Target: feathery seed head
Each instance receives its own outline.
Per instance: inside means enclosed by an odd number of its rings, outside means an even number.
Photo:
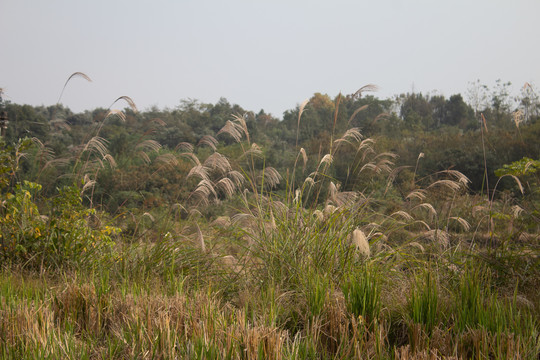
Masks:
[[[197,176],[204,180],[208,180],[209,178],[209,168],[204,165],[197,165],[193,167],[192,167],[189,172],[186,178],[190,178],[192,176]]]
[[[524,210],[524,209],[519,206],[519,205],[515,205],[511,207],[513,215],[514,218],[518,218],[520,215]]]
[[[217,134],[218,135],[224,133],[228,134],[233,137],[233,138],[236,142],[240,142],[242,137],[242,135],[238,126],[238,125],[233,122],[229,120],[227,120],[226,124],[221,128]]]
[[[406,199],[410,200],[414,198],[415,199],[417,199],[421,201],[425,199],[426,197],[426,191],[422,189],[418,189],[411,191],[406,197]]]
[[[263,153],[261,147],[256,144],[257,143],[252,143],[250,149],[247,150],[244,155],[245,155],[251,154],[261,158]]]
[[[117,102],[120,100],[122,100],[126,101],[132,110],[133,111],[136,113],[138,112],[137,108],[133,100],[128,96],[121,96],[115,100],[111,105],[110,107],[111,107]]]
[[[191,144],[187,142],[182,142],[178,144],[175,149],[176,151],[183,150],[181,151],[193,152],[194,148],[195,147]]]
[[[346,208],[353,208],[354,204],[358,198],[359,193],[352,191],[347,191],[345,192],[337,192],[332,199],[332,201],[336,206]]]
[[[438,185],[446,187],[451,190],[454,191],[458,191],[461,187],[460,183],[452,180],[446,179],[441,179],[443,180],[438,180],[431,184],[427,187],[428,189],[434,187]]]
[[[222,227],[226,227],[230,226],[231,222],[230,218],[227,216],[219,216],[210,224],[213,226]]]
[[[112,109],[108,111],[105,117],[105,119],[107,119],[112,116],[116,115],[117,116],[124,122],[126,121],[126,115],[120,110],[116,109]]]
[[[435,229],[433,230],[426,231],[423,235],[425,238],[429,240],[437,243],[443,247],[443,248],[447,248],[450,244],[450,237],[448,233],[446,231],[442,230]]]
[[[136,149],[139,149],[146,152],[147,151],[158,152],[161,148],[161,144],[155,140],[147,139],[138,144],[137,143]]]
[[[460,217],[450,217],[448,218],[456,221],[460,224],[462,228],[465,232],[469,231],[471,227],[469,223],[464,219]]]
[[[117,165],[115,160],[112,155],[108,154],[107,153],[104,157],[104,160],[108,162],[110,167],[112,168],[116,168]]]
[[[306,152],[304,148],[300,148],[300,151],[299,151],[302,156],[303,162],[303,170],[304,172],[307,164],[308,158]]]
[[[365,105],[364,105],[355,110],[349,119],[347,124],[348,126],[355,117],[358,113],[368,108],[370,106],[367,104]]]
[[[263,176],[264,174],[265,183],[268,187],[272,188],[279,184],[282,178],[278,171],[275,168],[271,167],[267,167],[264,169]]]
[[[250,141],[249,134],[247,126],[245,119],[248,115],[249,114],[244,114],[244,116],[234,115],[233,116],[235,122],[237,126],[237,129],[243,132],[246,137],[247,140]]]
[[[215,152],[209,156],[205,161],[204,164],[207,168],[215,170],[223,174],[231,170],[231,166],[226,156],[223,155],[217,152]]]
[[[239,171],[233,170],[226,175],[236,184],[236,186],[239,188],[244,182],[244,177]]]
[[[213,150],[215,151],[216,150],[216,146],[218,143],[218,142],[213,136],[209,135],[204,135],[200,140],[198,143],[198,147],[199,146],[205,145],[208,146]]]
[[[374,92],[378,90],[378,86],[374,84],[368,84],[363,86],[355,92],[352,96],[352,98],[356,98],[356,97],[360,98],[364,92]]]
[[[432,205],[428,203],[421,203],[413,208],[412,210],[414,210],[418,208],[426,209],[430,215],[434,217],[435,216],[437,215],[437,212],[433,206],[434,205]]]
[[[216,183],[216,188],[222,191],[227,197],[231,197],[234,193],[235,189],[235,185],[232,180],[226,177],[225,177],[221,179]]]
[[[317,209],[313,213],[313,217],[319,222],[323,222],[324,220],[324,213]]]
[[[395,212],[390,215],[392,217],[401,217],[406,220],[408,221],[412,221],[413,219],[413,217],[409,214],[406,212],[402,210],[398,210],[400,211]]]
[[[200,161],[196,155],[191,152],[184,152],[186,153],[181,153],[179,154],[180,156],[188,158],[194,165],[199,166],[201,165]]]
[[[150,213],[146,212],[144,214],[143,212],[143,217],[148,217],[153,223],[155,220],[155,219]]]
[[[328,154],[324,155],[319,164],[319,167],[324,164],[327,166],[331,164],[333,161],[333,156],[331,154]]]
[[[89,175],[87,174],[85,174],[83,180],[84,184],[82,189],[81,191],[81,195],[87,190],[91,188],[93,188],[96,183],[96,181],[91,179]]]
[[[304,186],[308,186],[311,187],[315,185],[315,183],[312,177],[308,176],[304,181]]]
[[[364,233],[358,228],[356,228],[353,232],[350,237],[351,244],[356,248],[357,254],[367,259],[370,255],[370,250],[369,243]]]
[[[156,159],[156,163],[157,162],[161,163],[168,167],[173,167],[178,165],[179,163],[177,158],[171,153],[160,154]]]
[[[336,206],[328,204],[328,206],[327,204],[323,210],[323,214],[325,219],[327,219],[331,217],[338,209]]]
[[[524,116],[523,112],[520,110],[516,110],[516,111],[512,113],[513,117],[513,120],[515,124],[516,128],[519,128],[519,125],[523,122]]]
[[[420,243],[416,242],[410,242],[408,245],[412,247],[416,248],[422,252],[423,253],[425,251],[423,246]]]

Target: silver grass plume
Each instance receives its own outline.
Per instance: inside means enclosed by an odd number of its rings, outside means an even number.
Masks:
[[[218,142],[213,136],[209,135],[205,135],[199,140],[198,145],[199,146],[205,145],[210,147],[212,150],[216,151]]]

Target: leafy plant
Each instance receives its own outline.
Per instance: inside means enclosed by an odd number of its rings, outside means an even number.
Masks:
[[[495,170],[495,175],[499,177],[506,175],[522,176],[526,175],[530,175],[536,173],[540,168],[540,161],[531,159],[526,157],[521,159],[510,164],[506,164],[501,168]]]
[[[37,195],[41,189],[41,185],[25,181],[16,186],[14,193],[8,193],[0,217],[1,241],[0,256],[6,260],[32,267],[57,267],[65,265],[90,265],[99,258],[111,253],[113,242],[112,237],[118,233],[119,229],[108,225],[91,227],[89,222],[96,214],[95,210],[84,207],[77,189],[70,187],[63,188],[57,197],[52,200],[53,207],[46,215],[42,215],[39,210],[36,199]]]

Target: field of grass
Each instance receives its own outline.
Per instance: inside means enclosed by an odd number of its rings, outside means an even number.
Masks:
[[[23,142],[2,149],[2,194],[0,254],[0,359],[495,359],[537,359],[540,353],[540,267],[538,226],[516,198],[469,193],[467,176],[451,169],[420,179],[415,174],[398,188],[394,182],[400,175],[392,153],[380,152],[354,128],[340,135],[332,133],[327,154],[308,154],[299,145],[293,167],[281,174],[264,161],[263,149],[251,141],[244,119],[237,115],[216,136],[231,137],[242,151],[236,159],[218,152],[219,142],[210,135],[204,141],[210,152],[199,155],[187,144],[163,163],[174,165],[181,157],[191,163],[187,178],[193,185],[187,203],[158,207],[151,212],[109,214],[95,209],[81,194],[92,194],[96,174],[106,161],[112,162],[98,133],[83,147],[72,170],[77,185],[63,189],[54,199],[42,199],[38,183],[18,180],[16,174],[26,146]],[[360,190],[342,190],[332,175],[333,161],[352,148],[355,156],[351,161],[351,177],[366,185]],[[223,213],[208,217],[201,213],[210,206]],[[305,167],[312,156],[316,165],[310,170]],[[522,188],[518,177],[508,176]],[[285,184],[284,190],[275,190],[279,183]]]

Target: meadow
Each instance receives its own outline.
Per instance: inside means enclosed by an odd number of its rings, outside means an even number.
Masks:
[[[168,148],[150,136],[139,136],[121,157],[110,150],[121,142],[106,139],[107,124],[129,127],[129,115],[138,111],[130,97],[116,99],[129,105],[125,110],[108,109],[95,117],[84,134],[75,135],[75,122],[55,122],[79,144],[68,149],[66,157],[56,156],[46,142],[35,136],[0,143],[0,231],[0,359],[538,359],[540,352],[540,281],[537,160],[525,158],[498,169],[488,168],[488,128],[485,115],[476,132],[481,160],[474,164],[485,177],[475,184],[462,172],[450,166],[427,174],[421,170],[426,154],[418,152],[401,166],[397,154],[383,147],[389,142],[367,135],[352,120],[366,108],[358,108],[343,120],[340,113],[341,94],[324,122],[327,132],[316,138],[302,137],[303,116],[310,106],[307,101],[297,106],[288,152],[272,155],[273,140],[261,145],[256,143],[246,114],[230,113],[218,130]],[[113,183],[126,185],[107,198]],[[144,125],[160,126],[160,119],[144,120]],[[288,161],[273,164],[280,156]]]

